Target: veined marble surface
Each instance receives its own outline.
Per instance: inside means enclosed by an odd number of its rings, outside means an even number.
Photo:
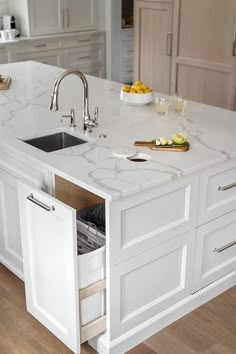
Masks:
[[[12,82],[9,90],[0,92],[0,148],[8,148],[14,151],[26,161],[32,165],[37,161],[53,172],[107,199],[117,199],[153,187],[184,175],[198,172],[208,167],[236,157],[236,112],[229,111],[197,103],[188,102],[186,112],[182,114],[171,112],[166,116],[159,116],[155,111],[154,103],[144,106],[130,106],[120,101],[120,84],[109,81],[88,76],[89,89],[90,113],[93,114],[95,107],[99,106],[99,126],[92,131],[88,136],[84,136],[82,129],[83,91],[81,82],[78,77],[67,77],[61,85],[59,96],[59,112],[52,112],[48,110],[54,80],[64,70],[34,62],[22,62],[12,64],[0,65],[0,73],[12,76]],[[118,158],[113,155],[113,150],[120,147],[132,147],[135,140],[150,140],[163,136],[170,137],[175,132],[181,132],[187,135],[191,150],[183,153],[153,151],[147,148],[136,148],[138,153],[146,154],[149,160],[142,163],[136,163],[123,158]],[[89,140],[88,144],[73,147],[49,153],[44,152],[24,143],[20,139],[40,136],[63,129],[67,130],[73,134],[78,134],[83,138]],[[60,121],[62,114],[67,114],[72,106],[75,110],[77,127],[72,129],[68,128],[69,120]],[[108,135],[106,139],[99,139],[100,134]]]

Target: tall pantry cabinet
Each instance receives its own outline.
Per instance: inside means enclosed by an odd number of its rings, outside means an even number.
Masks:
[[[140,79],[153,88],[153,90],[167,94],[170,93],[171,64],[172,44],[172,12],[173,10],[172,1],[165,1],[135,0],[134,5],[134,26],[135,30],[134,51],[134,75],[135,79]]]
[[[157,92],[173,94],[177,93],[188,99],[232,110],[236,110],[236,4],[235,0],[135,0],[135,48],[134,52],[135,64],[135,80],[140,79],[152,86]]]

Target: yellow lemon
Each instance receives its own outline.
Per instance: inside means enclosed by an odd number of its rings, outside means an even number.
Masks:
[[[152,89],[148,87],[144,90],[145,93],[149,93],[152,92]]]
[[[139,89],[138,88],[137,93],[140,94],[144,93],[144,90],[143,89]]]
[[[137,81],[133,84],[136,85],[142,85],[143,84],[142,81]]]
[[[122,91],[126,92],[130,92],[130,86],[126,85],[123,85],[121,89]]]
[[[137,93],[135,89],[132,87],[131,88],[129,92],[132,93]]]

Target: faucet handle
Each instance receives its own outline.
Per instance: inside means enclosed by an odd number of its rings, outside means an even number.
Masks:
[[[75,120],[75,112],[73,108],[71,108],[70,113],[67,115],[62,115],[61,120],[62,122],[63,120],[63,118],[70,118],[70,122],[69,126],[72,127],[76,127]]]
[[[99,113],[98,108],[99,107],[95,107],[94,118],[95,127],[99,126],[98,125],[98,111]]]

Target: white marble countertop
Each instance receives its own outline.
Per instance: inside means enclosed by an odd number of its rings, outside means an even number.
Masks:
[[[89,143],[49,153],[37,149],[21,141],[20,138],[34,137],[39,136],[62,129],[68,129],[68,120],[60,121],[61,114],[68,114],[70,108],[75,107],[77,126],[73,131],[73,135],[79,133],[83,138],[82,125],[82,107],[83,97],[82,84],[78,77],[67,77],[61,85],[59,96],[59,112],[52,112],[48,110],[52,88],[54,81],[63,70],[58,68],[32,62],[21,62],[12,64],[0,65],[0,73],[12,76],[12,82],[9,90],[0,92],[0,148],[6,147],[16,152],[32,165],[36,160],[51,171],[109,200],[116,199],[133,194],[179,177],[200,171],[205,168],[236,157],[236,113],[218,108],[192,102],[188,102],[185,114],[170,113],[166,116],[158,116],[155,111],[154,104],[143,106],[130,106],[120,101],[120,84],[88,76],[90,109],[92,115],[95,107],[99,106],[99,125],[87,138]],[[132,162],[124,158],[118,158],[113,155],[113,150],[124,146],[133,147],[134,140],[151,140],[161,136],[171,137],[172,133],[181,131],[187,135],[191,150],[183,153],[163,152],[153,151],[147,148],[136,148],[138,153],[147,154],[148,161],[141,163]],[[107,134],[107,139],[100,139],[99,134]]]
[[[7,40],[3,41],[0,37],[0,47],[4,46],[9,45],[19,44],[25,42],[29,42],[43,40],[52,40],[54,39],[59,40],[68,38],[72,38],[74,37],[83,35],[86,36],[86,34],[93,34],[104,33],[104,31],[96,30],[90,29],[92,30],[81,31],[66,33],[49,34],[45,35],[31,36],[24,36],[16,37],[15,39],[11,40]]]

